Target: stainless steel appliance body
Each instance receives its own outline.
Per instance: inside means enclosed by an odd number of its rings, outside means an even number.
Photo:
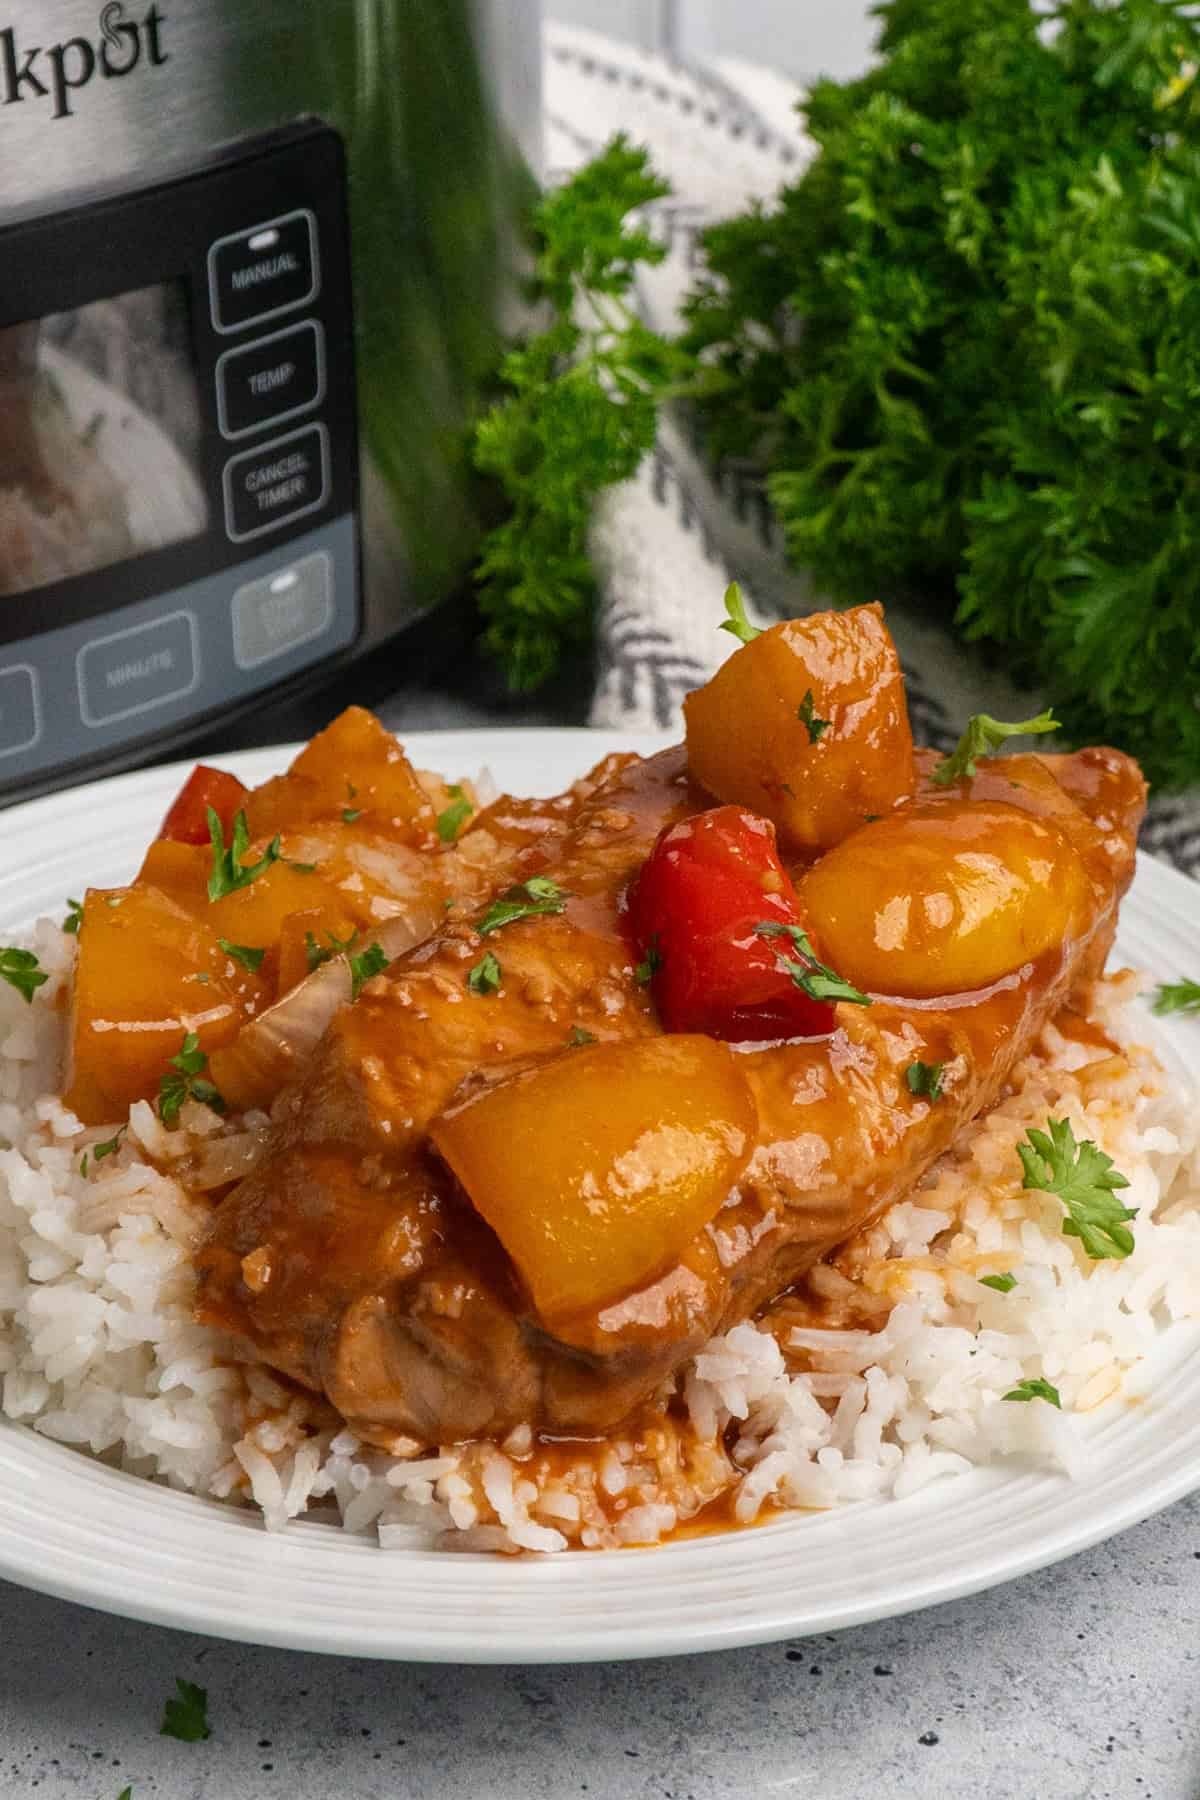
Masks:
[[[464,427],[492,370],[513,299],[517,215],[540,157],[538,0],[48,0],[0,0],[0,800],[145,756],[336,669],[428,613],[464,576],[480,530]]]

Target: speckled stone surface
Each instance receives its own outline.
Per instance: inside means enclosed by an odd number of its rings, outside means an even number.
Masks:
[[[561,1668],[452,1668],[348,1661],[226,1644],[106,1617],[0,1584],[0,1795],[45,1800],[115,1800],[128,1784],[134,1800],[375,1800],[752,1800],[776,1795],[825,1800],[1197,1800],[1200,1781],[1200,1496],[1112,1541],[1013,1585],[929,1612],[784,1644],[696,1658]],[[162,1704],[178,1675],[208,1688],[211,1740],[189,1745],[159,1736]]]

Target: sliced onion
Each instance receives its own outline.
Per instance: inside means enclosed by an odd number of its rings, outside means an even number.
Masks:
[[[269,1136],[269,1127],[266,1121],[256,1130],[233,1133],[211,1139],[193,1158],[186,1169],[179,1172],[189,1189],[203,1191],[222,1187],[240,1180],[250,1173],[265,1149]]]
[[[282,1085],[305,1066],[340,1006],[352,998],[352,976],[346,957],[339,955],[324,963],[259,1016],[245,1026],[233,1044],[211,1057],[212,1074],[228,1104],[240,1110],[253,1106],[268,1106]],[[445,912],[422,901],[403,916],[386,921],[370,937],[391,961],[431,934]]]

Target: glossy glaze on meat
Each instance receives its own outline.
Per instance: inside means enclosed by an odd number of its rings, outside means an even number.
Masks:
[[[832,1038],[742,1049],[737,1060],[753,1094],[758,1123],[752,1151],[724,1206],[677,1258],[630,1294],[567,1318],[539,1319],[506,1254],[430,1145],[430,1125],[476,1089],[542,1058],[565,1055],[577,1029],[601,1041],[643,1038],[660,1030],[625,939],[621,899],[661,827],[712,801],[690,784],[682,750],[623,766],[580,806],[542,865],[571,897],[562,914],[525,919],[482,941],[469,921],[452,922],[402,958],[333,1021],[307,1079],[291,1093],[264,1163],[222,1204],[211,1239],[200,1255],[199,1317],[241,1334],[267,1362],[327,1396],[362,1437],[386,1445],[399,1435],[437,1443],[502,1432],[523,1421],[549,1434],[602,1434],[651,1401],[708,1336],[753,1313],[914,1184],[964,1123],[992,1102],[1045,1021],[1102,965],[1131,870],[1145,787],[1135,766],[1116,752],[1095,749],[1072,756],[998,758],[949,790],[929,782],[933,758],[918,752],[915,807],[934,812],[980,801],[1046,821],[1084,872],[1063,936],[980,991],[877,999],[869,1008],[841,1004]],[[909,1092],[903,1073],[914,1060],[945,1063],[945,1097],[936,1105]],[[503,986],[498,994],[471,994],[465,976],[489,947],[503,958]],[[546,1130],[570,1130],[570,1119],[553,1118]]]

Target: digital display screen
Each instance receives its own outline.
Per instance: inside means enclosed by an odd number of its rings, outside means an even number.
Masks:
[[[176,280],[0,329],[0,598],[26,592],[195,537],[208,527],[208,505],[200,471],[201,422],[184,284]]]

